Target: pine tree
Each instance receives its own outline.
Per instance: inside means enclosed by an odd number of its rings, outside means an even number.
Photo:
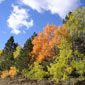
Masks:
[[[5,45],[5,48],[3,50],[3,54],[4,58],[2,62],[1,63],[1,70],[8,69],[10,68],[10,66],[14,65],[14,59],[13,52],[17,49],[15,48],[19,45],[18,44],[14,42],[14,38],[15,37],[11,36]]]
[[[5,57],[10,57],[8,58],[13,59],[13,53],[16,49],[17,45],[14,41],[14,37],[12,36],[11,36],[5,45],[5,47],[3,51],[3,53]]]
[[[31,54],[31,50],[32,52],[33,46],[32,41],[37,34],[35,33],[30,37],[32,38],[27,39],[27,40],[24,45],[24,46],[21,50],[20,54],[18,58],[16,58],[16,66],[21,70],[28,67],[28,64],[31,64],[33,59],[32,60]]]

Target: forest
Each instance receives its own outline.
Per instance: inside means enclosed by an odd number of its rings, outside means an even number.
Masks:
[[[35,33],[29,38],[25,42],[23,47],[16,43],[13,36],[10,36],[10,37],[6,43],[4,48],[1,50],[0,51],[0,77],[1,79],[12,78],[17,78],[19,77],[27,79],[44,80],[51,80],[57,83],[71,79],[80,79],[85,80],[85,7],[81,7],[83,8],[79,8],[71,13],[70,11],[63,21],[63,25],[59,26],[47,24],[44,28],[42,32],[36,33]],[[56,22],[58,22],[57,20]]]

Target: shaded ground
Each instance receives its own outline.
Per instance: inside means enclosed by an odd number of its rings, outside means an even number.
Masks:
[[[56,85],[54,83],[50,81],[51,82],[47,81],[42,81],[32,80],[28,80],[24,79],[26,80],[18,79],[20,80],[14,79],[0,79],[0,85]]]
[[[25,79],[25,80],[20,79],[16,80],[18,79],[12,79],[6,78],[8,79],[0,79],[0,85],[85,85],[85,80],[80,81],[78,80],[73,80],[62,82],[59,84],[57,84],[52,81],[41,81],[33,80],[29,80]]]

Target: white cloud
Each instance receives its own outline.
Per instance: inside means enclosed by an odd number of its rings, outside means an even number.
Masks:
[[[4,1],[6,0],[0,0],[0,4]]]
[[[49,11],[53,14],[60,14],[58,15],[62,18],[66,18],[64,17],[68,14],[67,13],[75,9],[79,6],[79,0],[20,0],[20,1],[34,10],[35,10],[40,13],[45,11]]]
[[[23,8],[20,8],[20,7],[16,5],[12,5],[13,10],[9,17],[7,21],[8,25],[11,29],[11,33],[19,34],[22,30],[22,32],[26,30],[24,29],[26,28],[27,29],[28,29],[33,26],[33,21],[34,20],[30,19],[30,17],[27,10]],[[24,28],[22,27],[26,27]]]

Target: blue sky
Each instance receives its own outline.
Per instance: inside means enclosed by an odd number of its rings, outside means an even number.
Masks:
[[[24,43],[35,31],[37,33],[43,30],[43,29],[46,25],[47,24],[55,24],[56,26],[61,25],[62,25],[62,21],[68,13],[68,12],[73,11],[79,7],[81,7],[85,6],[85,0],[0,0],[0,49],[4,48],[6,42],[12,34],[14,37],[16,42],[18,42],[22,47]]]

